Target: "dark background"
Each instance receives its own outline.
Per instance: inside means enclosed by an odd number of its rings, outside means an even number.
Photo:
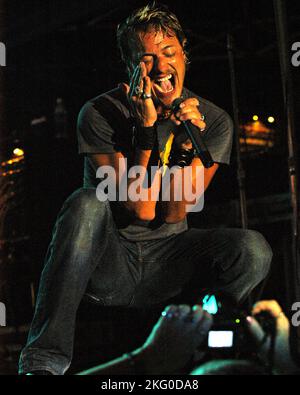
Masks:
[[[117,24],[127,16],[133,9],[146,3],[142,1],[61,1],[9,1],[9,29],[7,42],[8,52],[8,97],[10,140],[19,139],[25,144],[33,142],[45,156],[40,166],[47,164],[47,178],[55,173],[55,189],[50,188],[52,203],[59,206],[68,193],[81,184],[82,175],[81,160],[77,155],[76,136],[76,119],[81,106],[90,98],[115,87],[117,83],[127,78],[117,50],[115,37]],[[286,137],[285,121],[283,117],[283,102],[274,16],[271,0],[222,1],[215,4],[207,1],[164,1],[179,17],[189,39],[191,64],[186,80],[187,87],[225,109],[232,115],[232,105],[226,43],[226,33],[231,31],[236,41],[236,72],[241,120],[248,121],[256,113],[264,120],[270,115],[275,116],[277,133],[283,153]],[[285,155],[282,162],[275,161],[276,169],[269,173],[256,174],[252,184],[249,178],[248,196],[255,196],[288,189],[288,179],[284,173]],[[52,124],[56,97],[62,97],[67,108],[69,123],[69,139],[66,151],[60,147],[52,147],[53,164],[48,157],[54,134]],[[300,40],[299,24],[300,16],[300,5],[298,1],[288,0],[287,5],[290,43]],[[299,68],[293,68],[295,108],[299,108],[299,93],[300,75]],[[226,198],[236,195],[236,187],[231,179],[221,197]],[[48,122],[40,128],[30,126],[31,119],[46,115]],[[296,110],[296,126],[299,126],[299,112]],[[274,182],[269,178],[275,175]]]
[[[29,322],[32,316],[30,284],[36,289],[46,250],[56,216],[65,198],[83,183],[82,159],[77,155],[76,120],[79,110],[88,99],[113,88],[120,82],[126,80],[125,68],[120,59],[116,44],[116,27],[134,9],[147,3],[145,1],[91,0],[87,1],[31,0],[22,1],[10,0],[8,4],[7,63],[6,71],[9,136],[1,146],[1,157],[10,158],[13,147],[22,147],[25,151],[25,172],[19,181],[21,187],[17,196],[19,203],[10,215],[9,233],[27,236],[22,242],[10,244],[11,263],[7,288],[10,323],[18,325]],[[236,41],[236,74],[241,122],[251,121],[253,114],[258,114],[264,123],[270,114],[276,118],[275,128],[277,145],[274,150],[242,157],[246,172],[246,194],[249,201],[250,226],[262,232],[271,244],[275,252],[273,268],[264,292],[264,296],[275,298],[286,306],[287,288],[286,284],[290,243],[288,237],[290,226],[289,182],[287,164],[287,141],[273,4],[272,0],[217,1],[168,0],[164,1],[179,18],[188,36],[191,63],[186,79],[186,86],[196,93],[223,108],[233,115],[226,41],[226,34],[231,31]],[[190,222],[195,226],[240,226],[238,204],[238,190],[234,149],[231,167],[223,167],[217,174],[205,198],[207,210],[190,218]],[[288,0],[287,5],[290,44],[300,40],[300,1]],[[68,117],[67,138],[55,138],[54,110],[57,97],[63,98]],[[300,125],[299,106],[300,68],[292,68],[296,123],[296,132]],[[46,116],[46,122],[33,126],[31,121]]]

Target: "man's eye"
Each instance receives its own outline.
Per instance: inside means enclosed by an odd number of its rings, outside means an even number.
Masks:
[[[165,55],[166,57],[171,58],[175,56],[175,53],[166,53]]]

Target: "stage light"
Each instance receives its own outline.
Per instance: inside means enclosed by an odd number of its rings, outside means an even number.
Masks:
[[[15,148],[13,151],[13,153],[14,155],[19,157],[24,156],[24,152],[23,150],[19,148]]]
[[[274,123],[275,122],[275,118],[271,116],[268,118],[268,122],[270,123]]]
[[[256,115],[253,116],[253,121],[258,121],[259,119],[260,118]]]
[[[235,322],[236,324],[240,324],[241,320],[240,322],[240,319],[236,319]]]

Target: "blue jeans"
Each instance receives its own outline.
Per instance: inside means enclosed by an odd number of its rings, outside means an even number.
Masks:
[[[206,288],[215,291],[224,292],[239,302],[246,298],[253,288],[263,280],[268,273],[272,256],[271,250],[264,237],[255,231],[236,229],[220,229],[210,230],[190,229],[178,235],[174,235],[161,240],[138,242],[129,241],[121,237],[115,225],[109,203],[99,202],[96,197],[95,190],[82,188],[73,193],[64,204],[56,223],[41,277],[36,308],[27,343],[20,356],[19,371],[22,374],[35,370],[47,370],[54,374],[63,375],[69,367],[72,359],[76,312],[85,293],[92,300],[104,306],[123,306],[134,307],[151,305],[163,302],[181,293],[191,280],[200,290]]]

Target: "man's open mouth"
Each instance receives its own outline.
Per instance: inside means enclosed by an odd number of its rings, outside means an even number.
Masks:
[[[168,75],[162,78],[158,78],[154,80],[154,84],[153,86],[158,94],[161,95],[165,95],[170,93],[174,90],[175,86],[175,80],[173,75],[171,74]]]

